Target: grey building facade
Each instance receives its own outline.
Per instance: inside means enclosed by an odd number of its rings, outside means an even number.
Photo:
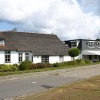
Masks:
[[[80,59],[86,59],[94,61],[100,61],[100,41],[85,39],[73,39],[75,40],[70,40],[64,41],[65,44],[71,48],[78,48],[79,49],[81,53],[80,54]]]

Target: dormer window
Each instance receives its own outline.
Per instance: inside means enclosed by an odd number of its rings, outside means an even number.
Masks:
[[[1,40],[0,38],[0,46],[5,46],[4,40]]]
[[[98,42],[97,45],[98,48],[100,48],[100,42]]]
[[[91,41],[88,42],[88,47],[93,48],[95,47],[95,42]]]
[[[77,47],[77,42],[75,41],[71,41],[71,45],[72,49],[73,47]]]

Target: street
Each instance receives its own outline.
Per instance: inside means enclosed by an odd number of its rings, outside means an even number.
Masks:
[[[10,80],[4,81],[0,81],[0,100],[2,100],[6,98],[10,98],[14,96],[24,95],[25,94],[33,92],[37,92],[51,88],[63,85],[67,83],[71,83],[79,80],[82,79],[88,78],[93,76],[100,75],[100,65],[94,65],[95,67],[86,68],[82,69],[72,70],[67,72],[55,74],[49,74],[44,76],[44,75],[39,77],[35,77],[25,78],[17,80]]]

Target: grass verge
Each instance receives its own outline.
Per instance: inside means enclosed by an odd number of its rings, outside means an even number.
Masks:
[[[89,65],[93,65],[100,64],[100,62],[94,62],[90,64],[87,64],[83,65],[85,64],[75,65],[66,65],[65,63],[61,63],[59,67],[46,68],[38,69],[30,70],[18,71],[14,71],[4,72],[0,72],[0,76],[2,76],[13,75],[18,74],[31,73],[40,72],[52,70],[63,69],[68,68],[81,67],[88,66]]]
[[[100,75],[98,76],[96,76],[89,79],[83,80],[82,81],[73,83],[68,85],[68,84],[61,87],[56,88],[47,90],[47,91],[40,93],[36,94],[32,94],[32,93],[25,96],[15,97],[14,100],[100,100]]]

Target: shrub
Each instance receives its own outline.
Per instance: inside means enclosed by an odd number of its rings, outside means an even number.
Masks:
[[[19,65],[17,64],[13,64],[14,67],[15,65],[18,69],[19,71]]]
[[[35,64],[31,64],[29,67],[30,70],[35,69],[37,69],[37,65]]]
[[[53,66],[49,63],[45,63],[45,68],[51,68]]]
[[[69,56],[73,57],[73,61],[74,59],[74,57],[78,56],[80,54],[80,50],[77,48],[71,48],[68,52]]]
[[[76,61],[69,61],[65,64],[70,65],[77,65],[79,63]]]
[[[6,65],[2,64],[1,66],[0,64],[0,72],[4,72],[13,71],[17,71],[18,69],[16,66],[12,65]]]
[[[84,60],[86,64],[91,64],[93,62],[90,60]]]
[[[78,64],[83,65],[87,64],[86,63],[84,60],[80,60]]]
[[[32,63],[31,61],[24,61],[20,63],[19,68],[21,70],[29,70]]]
[[[43,63],[38,63],[36,64],[37,68],[45,68],[45,64]]]
[[[34,69],[47,68],[51,68],[53,66],[51,64],[47,63],[39,63],[35,64],[32,64],[30,65],[30,69]]]
[[[55,63],[54,62],[53,67],[59,67],[59,63]]]

